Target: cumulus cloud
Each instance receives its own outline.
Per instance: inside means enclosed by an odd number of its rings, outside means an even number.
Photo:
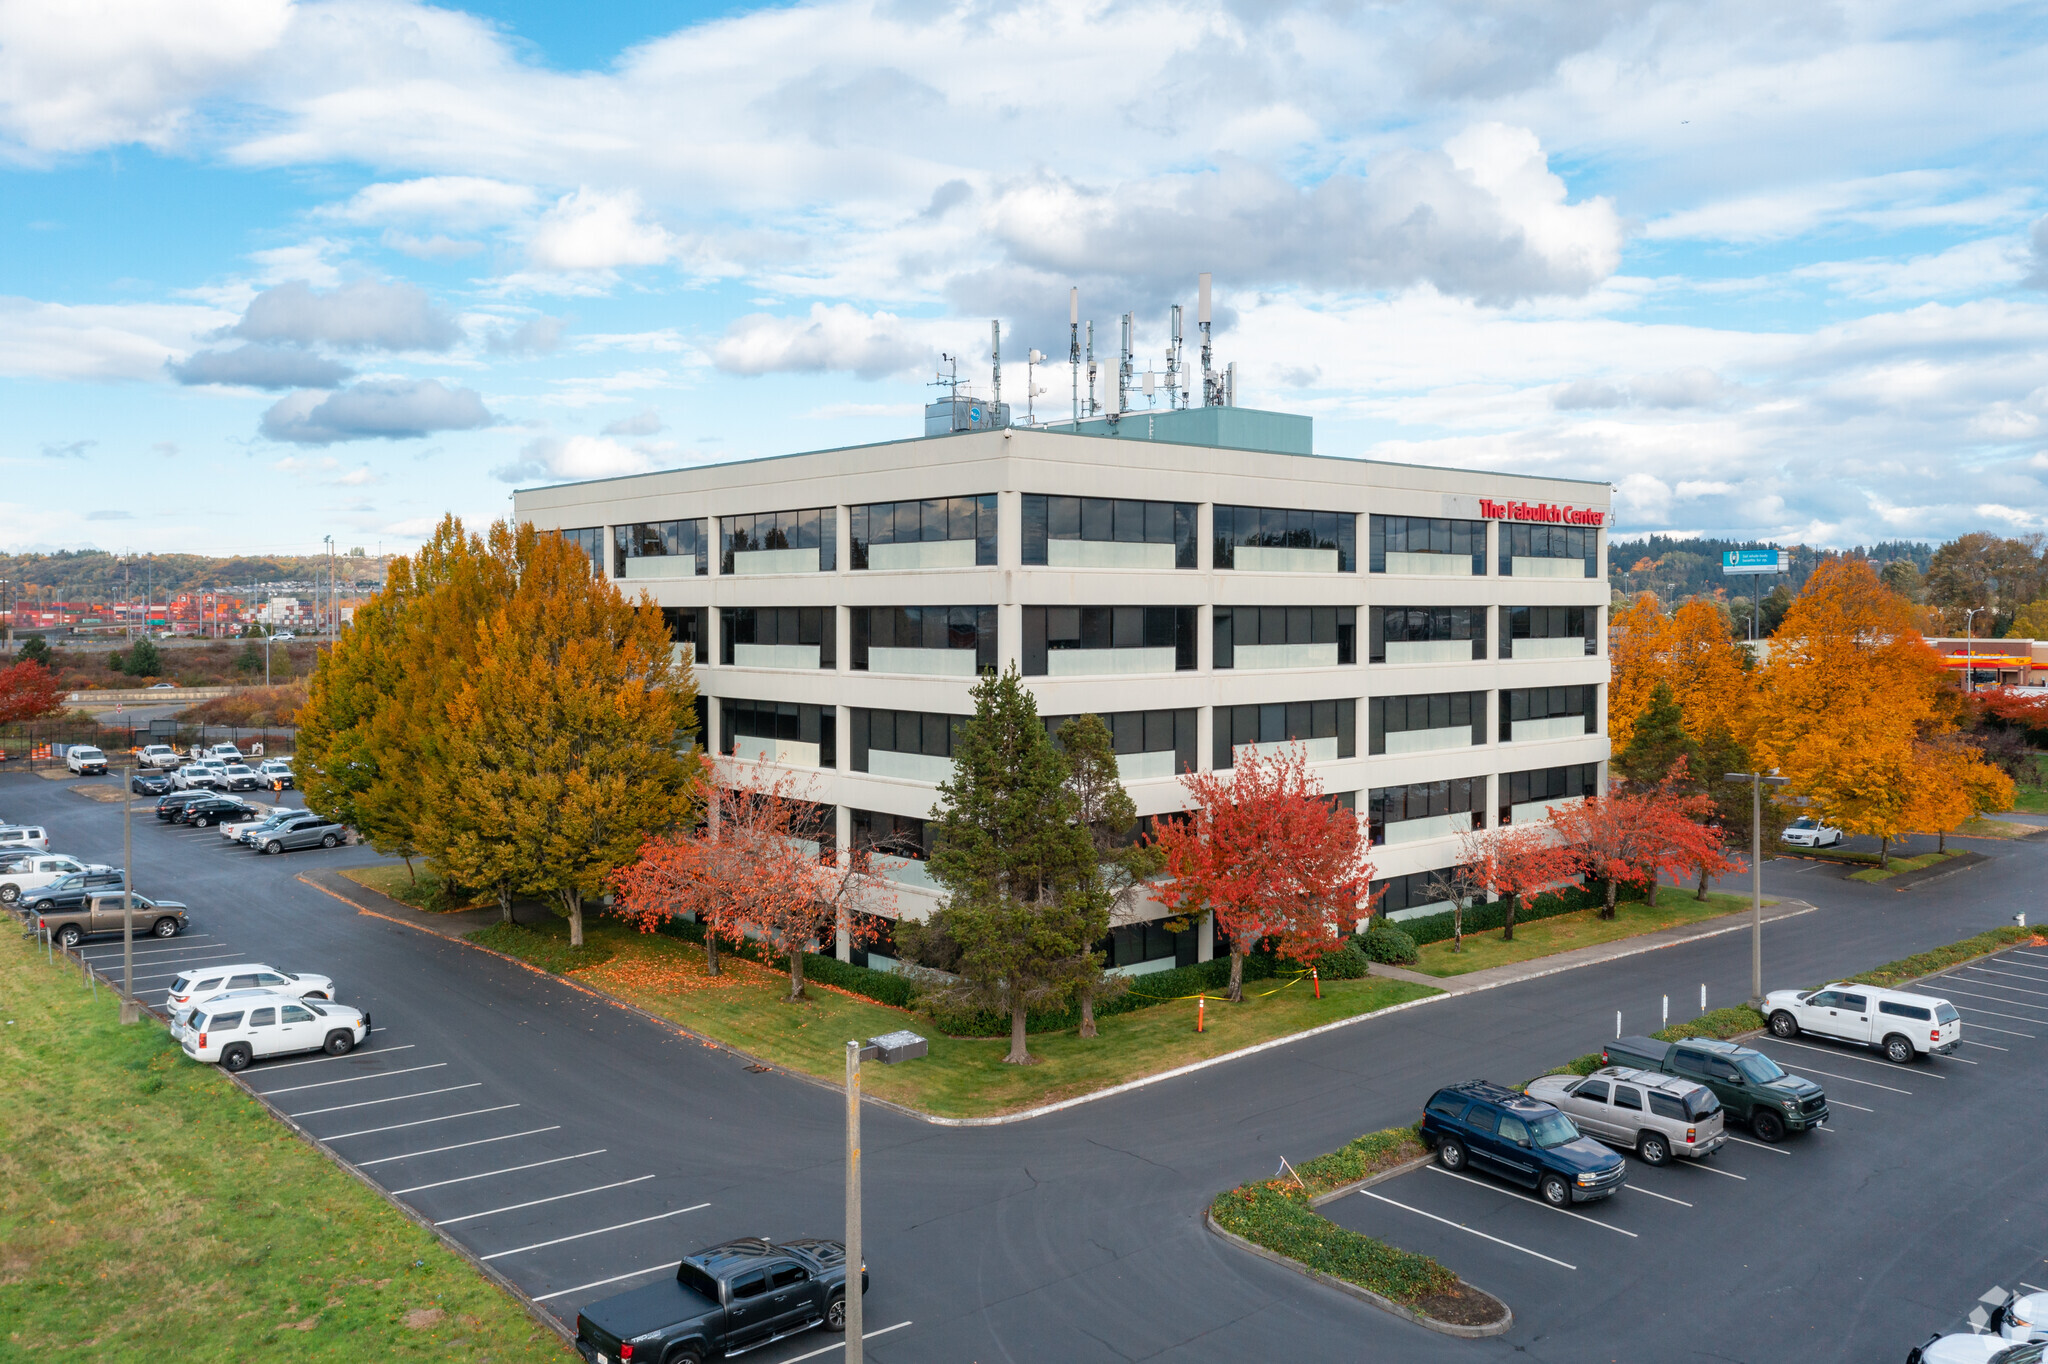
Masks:
[[[720,369],[732,374],[755,375],[781,371],[818,372],[843,369],[863,378],[877,378],[917,368],[937,354],[936,348],[917,337],[901,318],[887,312],[866,313],[850,305],[813,304],[807,316],[792,318],[759,313],[735,319],[714,349],[714,361]]]
[[[645,437],[659,434],[664,428],[664,424],[658,412],[652,408],[647,408],[632,416],[614,421],[605,426],[602,433],[606,436],[626,436]]]
[[[657,264],[670,258],[676,248],[673,238],[659,224],[643,220],[639,193],[631,190],[609,193],[585,187],[562,197],[543,215],[527,245],[532,264],[545,271],[603,271],[621,266]]]
[[[222,325],[232,315],[212,308],[188,305],[136,304],[74,305],[0,296],[0,375],[69,380],[161,380],[165,364],[193,347],[195,336]]]
[[[565,319],[551,316],[540,316],[523,321],[517,327],[496,329],[486,334],[486,348],[490,353],[509,355],[537,355],[551,353],[559,348],[567,323]]]
[[[488,178],[469,176],[429,176],[398,182],[370,184],[341,204],[324,209],[321,216],[359,224],[430,224],[446,231],[474,231],[518,220],[537,205],[538,195],[531,187]]]
[[[334,388],[352,376],[354,371],[336,361],[298,347],[248,343],[230,350],[199,351],[180,361],[166,365],[176,382],[187,385],[236,385],[276,390],[296,388]]]
[[[644,472],[653,466],[651,457],[644,451],[609,438],[578,435],[564,437],[550,435],[536,438],[523,447],[518,460],[492,471],[500,481],[518,483],[548,479],[569,480],[611,477]]]
[[[302,390],[277,401],[262,417],[260,429],[265,438],[305,445],[326,445],[351,440],[377,438],[393,440],[416,438],[438,431],[476,429],[495,421],[476,392],[465,388],[448,388],[432,379],[365,381],[329,394]]]
[[[1587,379],[1576,380],[1552,391],[1551,406],[1560,411],[1617,409],[1631,407],[1651,409],[1679,409],[1716,407],[1728,399],[1728,390],[1717,373],[1711,368],[1696,366],[1666,373],[1639,375],[1619,383]]]
[[[260,343],[327,344],[343,350],[446,351],[462,338],[462,330],[415,285],[358,280],[322,293],[303,280],[293,280],[257,294],[229,335]]]
[[[2029,245],[2031,249],[2031,270],[2022,282],[2023,286],[2032,289],[2048,289],[2048,216],[2044,216],[2033,224],[2029,238]]]

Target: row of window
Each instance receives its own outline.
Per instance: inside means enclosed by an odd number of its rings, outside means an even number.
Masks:
[[[1021,500],[1021,561],[1028,566],[1197,568],[1197,503],[1024,494]],[[991,566],[997,564],[995,493],[858,505],[848,508],[852,568],[859,570]],[[1216,504],[1213,509],[1211,566],[1222,569],[1356,572],[1357,517],[1354,513]],[[837,507],[818,507],[717,518],[720,573],[830,571],[836,568]],[[1477,577],[1485,574],[1487,522],[1465,519],[1370,515],[1368,571],[1403,573],[1465,570]],[[707,574],[710,549],[706,518],[613,526],[613,571],[615,577],[652,576],[629,567],[636,559],[679,558],[693,561],[681,576]],[[1598,528],[1502,524],[1498,542],[1498,573],[1512,577],[1517,560],[1579,561],[1570,568],[1544,567],[1543,575],[1597,576]],[[591,555],[594,567],[602,562],[602,528],[573,528],[561,532]],[[960,545],[958,552],[911,550],[911,546]],[[1124,552],[1088,551],[1086,546],[1125,546]],[[790,557],[741,559],[789,551]]]

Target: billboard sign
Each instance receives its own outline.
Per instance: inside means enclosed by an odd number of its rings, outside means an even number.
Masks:
[[[1789,551],[1771,550],[1724,550],[1722,568],[1724,575],[1739,574],[1774,574],[1789,572]]]

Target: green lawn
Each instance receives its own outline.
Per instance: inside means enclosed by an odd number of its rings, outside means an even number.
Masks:
[[[2048,754],[2035,754],[2033,758],[2034,779],[2030,782],[2018,782],[2013,810],[2020,812],[2041,814],[2048,813]]]
[[[558,1338],[431,1236],[291,1133],[212,1067],[189,1062],[152,1021],[121,1028],[110,991],[93,996],[67,966],[51,966],[10,932],[0,943],[0,1067],[10,1091],[0,1113],[0,1339],[10,1360],[73,1352],[109,1359],[461,1360],[495,1364],[574,1358]]]
[[[1749,898],[1712,891],[1704,902],[1695,899],[1692,889],[1659,885],[1654,904],[1624,901],[1611,921],[1597,918],[1598,911],[1590,909],[1516,925],[1514,941],[1503,941],[1500,929],[1465,935],[1462,952],[1453,952],[1449,940],[1422,946],[1417,969],[1433,976],[1446,977],[1528,960],[1750,909]]]
[[[1851,874],[1849,879],[1867,883],[1881,882],[1906,872],[1918,870],[1950,860],[1961,854],[1956,850],[1909,856],[1894,855],[1890,858],[1888,867],[1873,866]]]
[[[643,935],[617,921],[594,916],[586,919],[586,952],[603,959],[569,974],[700,1033],[794,1070],[838,1080],[844,1073],[844,1042],[908,1027],[930,1038],[930,1056],[898,1065],[865,1067],[863,1083],[869,1093],[940,1116],[975,1117],[1011,1112],[1078,1095],[1436,992],[1426,986],[1381,979],[1323,983],[1320,1001],[1306,980],[1256,1000],[1248,996],[1287,984],[1283,979],[1248,983],[1247,1002],[1234,1006],[1212,997],[1205,1009],[1205,1032],[1195,1033],[1195,1002],[1175,1002],[1102,1019],[1099,1038],[1084,1041],[1073,1031],[1032,1034],[1029,1048],[1040,1064],[1024,1067],[1004,1065],[1008,1039],[958,1039],[937,1035],[928,1018],[813,984],[806,1003],[786,1004],[787,976],[723,953],[721,977],[708,976],[702,948],[662,935]],[[567,925],[522,925],[517,936],[495,926],[471,937],[539,965],[562,959]]]
[[[390,898],[427,912],[445,912],[495,904],[489,895],[451,897],[444,883],[421,861],[416,861],[411,872],[403,862],[342,870],[341,875]]]

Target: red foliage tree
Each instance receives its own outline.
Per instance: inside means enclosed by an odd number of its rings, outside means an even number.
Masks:
[[[1464,880],[1491,897],[1507,901],[1502,939],[1512,942],[1517,913],[1534,896],[1573,875],[1577,864],[1549,824],[1537,822],[1469,831],[1462,841],[1458,868]]]
[[[1614,918],[1619,885],[1631,884],[1651,893],[1662,875],[1669,874],[1676,880],[1694,871],[1705,877],[1736,869],[1742,864],[1728,853],[1712,821],[1716,810],[1711,796],[1683,791],[1686,761],[1682,756],[1665,783],[1639,791],[1621,790],[1552,808],[1549,819],[1578,873],[1605,881],[1605,898],[1599,917]]]
[[[1975,692],[1971,699],[1981,712],[2003,723],[2030,732],[2037,741],[2048,740],[2048,692],[2021,692],[2007,687],[1998,687]]]
[[[62,698],[55,673],[50,669],[30,659],[0,670],[0,724],[16,723],[35,719],[58,709]]]
[[[1252,748],[1240,750],[1232,771],[1189,773],[1181,779],[1191,798],[1186,819],[1166,823],[1156,838],[1167,869],[1159,897],[1181,914],[1210,911],[1231,940],[1230,1000],[1241,1003],[1244,956],[1262,937],[1277,937],[1279,952],[1305,965],[1339,946],[1368,896],[1371,868],[1354,814],[1327,801],[1301,747],[1263,758]]]

